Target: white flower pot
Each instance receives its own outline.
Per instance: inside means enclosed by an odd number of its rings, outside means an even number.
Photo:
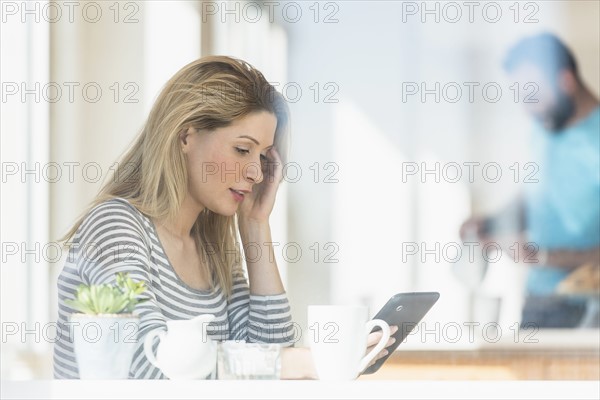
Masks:
[[[139,327],[139,317],[132,314],[102,314],[98,315],[78,314],[72,314],[70,318],[72,325],[74,348],[78,366],[80,379],[128,379],[129,371],[133,355],[137,344]]]

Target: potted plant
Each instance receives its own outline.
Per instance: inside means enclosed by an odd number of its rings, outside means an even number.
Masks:
[[[144,300],[138,298],[146,289],[145,282],[134,282],[127,274],[117,273],[115,284],[81,285],[77,288],[74,300],[66,300],[67,304],[80,313],[72,313],[71,319],[74,349],[79,370],[80,379],[127,379],[134,351],[136,346],[139,327],[139,317],[132,313],[136,305]]]

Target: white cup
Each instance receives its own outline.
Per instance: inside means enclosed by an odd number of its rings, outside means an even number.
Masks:
[[[354,380],[378,354],[385,346],[390,336],[390,327],[384,320],[368,320],[368,308],[364,306],[352,306],[314,305],[308,307],[308,314],[309,342],[317,374],[320,380]],[[379,343],[365,356],[368,335],[376,325],[382,329],[383,335]]]

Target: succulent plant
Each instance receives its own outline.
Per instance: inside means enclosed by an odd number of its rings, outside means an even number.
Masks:
[[[146,300],[137,298],[146,290],[145,282],[141,281],[134,282],[128,275],[128,273],[117,273],[116,278],[116,284],[79,285],[77,289],[73,300],[68,299],[64,301],[74,309],[82,313],[95,315],[100,314],[108,314],[131,313],[136,305]]]

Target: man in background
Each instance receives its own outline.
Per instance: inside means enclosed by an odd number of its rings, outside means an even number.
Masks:
[[[542,328],[564,328],[580,326],[588,303],[580,297],[557,295],[557,287],[569,273],[583,265],[600,268],[600,111],[598,100],[585,85],[580,76],[572,53],[558,38],[550,34],[542,34],[522,39],[508,52],[504,66],[511,79],[521,87],[531,81],[538,90],[533,96],[521,100],[534,122],[531,147],[539,170],[535,177],[539,182],[525,185],[527,190],[512,204],[498,214],[485,217],[471,217],[460,227],[463,240],[470,234],[476,234],[481,241],[495,241],[501,244],[507,233],[521,234],[519,260],[529,267],[521,326],[536,326]],[[515,255],[514,246],[509,250],[510,243],[505,243],[508,254]],[[590,282],[592,286],[598,286],[599,282]],[[597,322],[598,316],[591,318]]]

